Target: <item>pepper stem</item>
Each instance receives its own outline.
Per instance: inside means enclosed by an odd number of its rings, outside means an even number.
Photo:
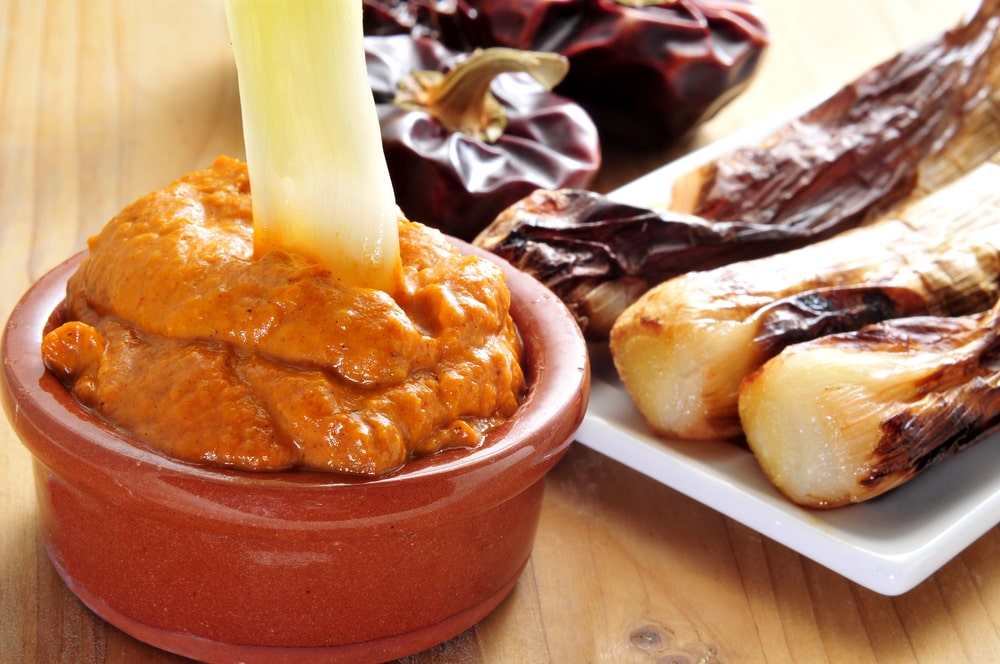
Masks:
[[[395,101],[401,107],[427,112],[440,122],[448,131],[460,132],[488,143],[495,143],[503,133],[506,126],[506,117],[500,104],[490,92],[490,84],[499,73],[524,72],[529,74],[549,91],[565,77],[568,70],[568,60],[559,54],[534,52],[502,47],[477,50],[446,73],[421,70],[414,71],[401,82]]]

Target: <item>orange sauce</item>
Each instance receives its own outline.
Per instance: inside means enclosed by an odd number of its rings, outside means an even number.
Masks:
[[[402,269],[394,292],[344,286],[324,266],[279,250],[254,257],[249,179],[244,163],[220,156],[208,169],[193,173],[127,207],[89,241],[89,254],[67,287],[67,322],[44,338],[42,352],[47,367],[62,379],[81,403],[147,444],[179,459],[253,470],[276,470],[297,467],[374,476],[397,470],[410,458],[447,448],[478,446],[487,431],[514,414],[525,391],[520,341],[509,314],[510,296],[500,267],[480,258],[461,255],[441,233],[405,219],[399,221]]]

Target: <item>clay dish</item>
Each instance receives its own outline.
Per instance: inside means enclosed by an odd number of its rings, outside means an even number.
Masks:
[[[461,633],[489,613],[512,590],[529,557],[536,532],[546,473],[567,449],[583,417],[590,391],[586,343],[563,304],[532,278],[504,265],[513,297],[512,314],[525,343],[529,394],[518,412],[475,450],[445,452],[411,462],[397,474],[372,481],[312,472],[256,474],[215,469],[179,462],[143,448],[81,407],[40,361],[41,336],[62,321],[66,282],[82,260],[81,253],[56,268],[31,287],[11,314],[2,342],[2,400],[11,424],[33,457],[40,529],[49,557],[68,587],[96,614],[136,638],[167,651],[208,662],[380,662],[421,651]]]

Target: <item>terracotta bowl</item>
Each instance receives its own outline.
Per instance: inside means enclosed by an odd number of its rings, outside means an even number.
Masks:
[[[449,451],[411,462],[398,474],[372,481],[312,472],[291,472],[262,475],[213,469],[179,462],[140,447],[78,405],[39,359],[42,335],[61,322],[66,282],[83,257],[79,254],[47,274],[27,292],[12,313],[3,335],[2,399],[8,418],[33,458],[40,527],[50,560],[71,590],[99,616],[138,639],[174,653],[209,662],[379,662],[421,651],[461,633],[489,613],[512,589],[530,556],[538,521],[546,473],[565,452],[585,412],[589,389],[589,367],[584,340],[563,304],[535,280],[504,265],[513,296],[512,314],[525,342],[529,393],[519,412],[473,451]]]

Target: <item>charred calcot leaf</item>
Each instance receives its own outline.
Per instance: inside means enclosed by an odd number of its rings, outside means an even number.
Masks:
[[[563,190],[537,190],[503,212],[474,242],[490,250],[542,281],[567,304],[588,336],[593,339],[605,338],[619,314],[651,286],[694,269],[705,269],[801,246],[823,236],[819,228],[787,228],[782,226],[740,222],[720,223],[689,215],[622,204],[594,192],[567,188]]]
[[[670,208],[711,219],[738,219],[760,223],[778,223],[792,227],[810,227],[820,218],[834,218],[847,225],[872,218],[913,193],[934,190],[993,155],[1000,144],[1000,34],[1000,1],[987,0],[972,20],[893,57],[868,72],[774,134],[759,146],[739,149],[675,181]]]
[[[780,299],[760,309],[754,316],[758,330],[753,342],[763,356],[771,357],[789,345],[829,335],[859,329],[865,325],[906,316],[924,314],[932,308],[926,295],[908,287],[849,285],[815,288]]]

